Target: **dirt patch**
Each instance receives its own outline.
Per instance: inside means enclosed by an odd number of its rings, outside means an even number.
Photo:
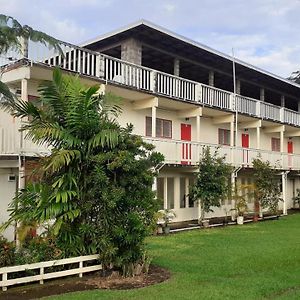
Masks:
[[[171,275],[169,271],[163,268],[156,266],[150,266],[149,272],[150,273],[128,278],[124,278],[114,271],[110,276],[105,277],[101,277],[99,273],[94,273],[80,278],[74,277],[61,280],[46,281],[44,285],[34,284],[25,286],[21,286],[13,288],[10,288],[5,292],[0,291],[0,300],[17,300],[21,299],[24,300],[37,299],[48,296],[63,294],[71,292],[100,289],[119,289],[117,290],[128,289],[141,288],[168,280]]]

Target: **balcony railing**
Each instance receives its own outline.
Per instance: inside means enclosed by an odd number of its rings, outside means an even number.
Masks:
[[[238,167],[252,167],[254,159],[260,156],[262,160],[269,161],[272,166],[279,169],[287,169],[300,170],[300,155],[277,152],[273,151],[261,150],[249,148],[236,147],[222,146],[214,144],[196,142],[192,142],[176,140],[170,140],[155,138],[145,137],[144,140],[156,146],[156,151],[163,153],[165,157],[165,163],[187,165],[197,165],[202,154],[204,147],[208,146],[213,151],[218,150],[219,154],[226,157],[226,162]]]
[[[238,112],[256,117],[292,125],[300,127],[300,113],[265,102],[239,95],[233,98],[233,93],[213,87],[148,68],[130,63],[93,51],[63,42],[61,43],[62,52],[47,49],[43,44],[29,42],[28,60],[50,66],[58,66],[63,69],[85,75],[92,76],[111,83],[122,85],[181,100],[195,102],[208,106],[233,111],[237,110]],[[0,67],[22,58],[20,54],[10,50],[6,58],[0,58]]]

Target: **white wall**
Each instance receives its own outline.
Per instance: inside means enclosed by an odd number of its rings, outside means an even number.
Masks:
[[[8,175],[14,173],[16,176],[16,171],[14,168],[12,171],[9,169],[2,169],[4,168],[0,169],[0,192],[1,190],[0,197],[0,223],[2,223],[8,220],[9,216],[9,212],[7,211],[9,203],[13,198],[15,195],[17,182],[16,181],[10,182],[8,180]],[[11,226],[5,231],[3,235],[7,238],[11,240],[13,240],[14,236],[14,228]]]

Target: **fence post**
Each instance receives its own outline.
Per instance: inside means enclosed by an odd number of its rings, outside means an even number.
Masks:
[[[44,267],[40,267],[40,275],[44,275]],[[40,284],[44,284],[44,280],[42,278],[40,281]]]
[[[288,120],[284,120],[284,112],[285,108],[283,107],[281,107],[280,110],[280,121],[283,122]]]
[[[7,281],[7,273],[3,273],[2,275],[2,279],[5,284],[5,281]],[[7,286],[3,286],[2,289],[2,291],[7,291]]]
[[[105,60],[103,55],[98,55],[96,61],[96,77],[103,78],[105,77]]]
[[[259,101],[257,101],[256,104],[256,114],[255,115],[260,118],[261,116],[261,108],[260,110],[261,106],[261,102]]]
[[[82,270],[83,266],[83,261],[80,261],[79,263],[79,267],[80,271]],[[81,278],[83,277],[83,273],[81,272],[79,274],[80,279]]]

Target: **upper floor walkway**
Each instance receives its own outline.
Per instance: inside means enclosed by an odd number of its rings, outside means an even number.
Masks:
[[[127,87],[131,89],[141,90],[148,93],[188,102],[231,112],[235,112],[265,120],[268,120],[293,126],[300,127],[300,113],[296,111],[252,98],[247,97],[197,82],[131,63],[93,51],[66,43],[61,44],[62,52],[58,52],[53,50],[49,50],[44,46],[37,43],[29,43],[29,49],[28,56],[25,60],[30,62],[53,67],[59,67],[64,70],[99,79],[106,82]],[[4,69],[9,69],[11,64],[22,58],[19,53],[11,52],[4,58],[0,62]]]

